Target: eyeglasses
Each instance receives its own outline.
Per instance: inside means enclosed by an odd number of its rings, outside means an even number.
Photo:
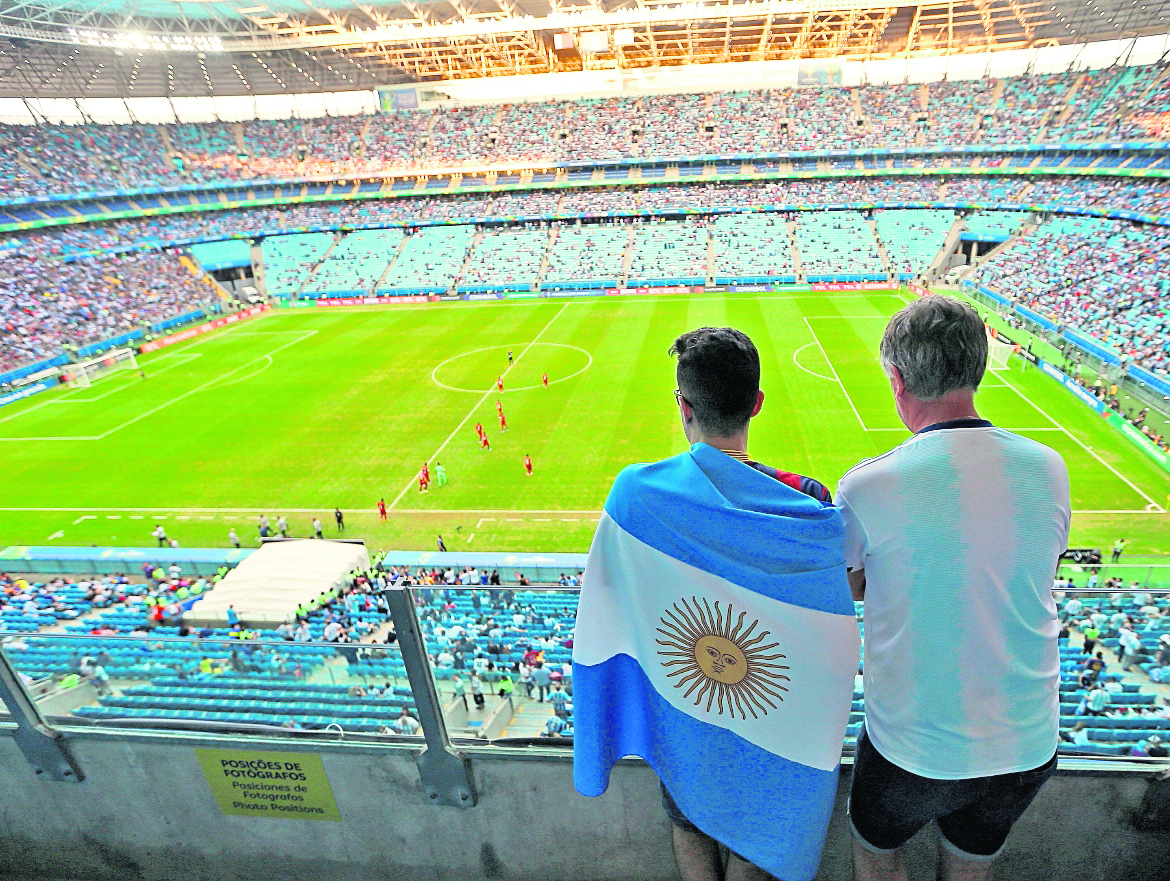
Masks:
[[[681,402],[686,403],[688,407],[694,407],[689,400],[685,398],[681,392],[681,390],[676,388],[674,392],[677,401]]]

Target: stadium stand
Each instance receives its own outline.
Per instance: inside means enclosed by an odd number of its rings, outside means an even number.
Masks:
[[[804,213],[797,218],[796,239],[804,272],[808,282],[885,280],[886,272],[869,225],[858,212],[843,211],[820,213]]]
[[[981,141],[988,144],[1026,144],[1037,138],[1051,120],[1052,109],[1060,104],[1077,79],[1077,74],[1059,74],[1050,76],[1028,75],[1004,80],[1000,97],[991,114],[985,118]]]
[[[432,111],[403,110],[367,117],[251,121],[239,124],[189,123],[156,126],[0,126],[0,192],[12,196],[151,185],[286,177],[295,175],[374,173],[429,163],[596,160],[646,156],[693,156],[728,153],[923,145],[1027,144],[1035,141],[1149,139],[1164,131],[1162,116],[1170,107],[1170,84],[1161,65],[1090,72],[908,85],[866,86],[856,90],[826,85],[777,90],[508,105],[501,108],[445,108]],[[927,123],[919,125],[924,93]]]
[[[326,254],[334,243],[334,235],[326,233],[307,233],[303,234],[272,236],[263,240],[262,251],[265,267],[265,282],[269,294],[273,296],[290,296],[298,291],[314,267]]]
[[[708,238],[706,228],[702,221],[651,221],[635,224],[628,284],[633,285],[650,284],[654,285],[701,284],[706,280]]]
[[[324,295],[345,296],[361,295],[371,293],[396,254],[403,239],[403,231],[396,229],[357,230],[345,236],[319,265],[314,273],[305,284],[302,293],[311,297]]]
[[[542,288],[554,290],[568,286],[585,288],[598,287],[616,287],[622,274],[622,263],[630,232],[629,224],[590,224],[586,225],[560,225],[549,257],[549,265],[542,282]]]
[[[914,277],[925,272],[942,247],[955,220],[953,211],[935,210],[887,210],[874,212],[876,228],[897,276],[902,279]]]
[[[377,294],[444,293],[451,286],[462,267],[475,237],[475,228],[468,226],[428,227],[417,231],[405,241],[396,260],[391,264],[378,286]]]
[[[548,246],[549,230],[544,226],[491,227],[483,231],[481,240],[475,246],[458,288],[462,292],[480,292],[498,289],[525,290],[535,285]]]
[[[713,272],[716,284],[748,284],[764,282],[794,283],[796,279],[785,216],[777,214],[723,215],[713,222],[714,257]]]
[[[0,326],[0,367],[9,368],[59,355],[63,345],[79,347],[107,340],[199,310],[212,296],[211,291],[172,255],[164,252],[136,252],[81,259],[71,262],[20,256],[0,261],[0,309],[5,317]]]
[[[962,236],[963,240],[988,241],[1006,241],[1017,231],[1027,218],[1027,214],[1020,212],[978,211],[967,218]]]
[[[1170,373],[1170,321],[1164,308],[1170,285],[1167,260],[1170,256],[1170,230],[1157,226],[1100,218],[1058,216],[1044,223],[978,271],[976,279],[1063,325],[1075,327],[1128,355],[1134,362],[1164,376]]]

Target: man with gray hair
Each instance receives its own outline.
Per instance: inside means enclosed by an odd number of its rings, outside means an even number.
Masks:
[[[937,821],[941,835],[944,878],[986,879],[1013,826],[1055,768],[1059,717],[1058,617],[1051,591],[1059,555],[1066,549],[1071,515],[1067,469],[1057,452],[981,420],[973,402],[989,356],[985,329],[975,310],[956,299],[929,295],[905,307],[890,320],[880,345],[881,363],[889,378],[898,414],[913,436],[890,452],[854,467],[841,480],[837,493],[846,528],[846,558],[855,599],[864,602],[865,725],[858,742],[849,801],[857,879],[905,879],[901,848],[924,825]]]

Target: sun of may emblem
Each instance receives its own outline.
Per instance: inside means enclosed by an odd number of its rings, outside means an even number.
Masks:
[[[782,674],[790,667],[774,662],[785,659],[785,655],[771,652],[779,643],[763,644],[770,631],[762,631],[753,637],[758,620],[744,628],[746,613],[741,612],[733,624],[733,607],[728,605],[724,614],[718,601],[714,603],[714,612],[707,601],[692,597],[689,603],[685,598],[664,613],[658,632],[665,638],[656,640],[664,668],[675,668],[667,674],[677,688],[687,687],[683,697],[689,699],[694,692],[694,705],[699,707],[705,697],[707,712],[715,706],[720,715],[726,710],[732,716],[760,718],[756,710],[767,716],[768,708],[775,709],[787,689],[780,681],[791,681],[789,676]]]

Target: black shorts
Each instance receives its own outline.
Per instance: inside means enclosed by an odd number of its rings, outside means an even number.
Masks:
[[[979,778],[944,780],[921,777],[894,765],[875,749],[863,730],[858,739],[851,784],[849,814],[853,831],[862,846],[874,852],[888,852],[902,847],[926,824],[937,820],[944,842],[957,856],[970,860],[990,860],[998,856],[1013,825],[1025,811],[1045,782],[1056,770],[1057,754],[1042,766],[1028,771]]]

